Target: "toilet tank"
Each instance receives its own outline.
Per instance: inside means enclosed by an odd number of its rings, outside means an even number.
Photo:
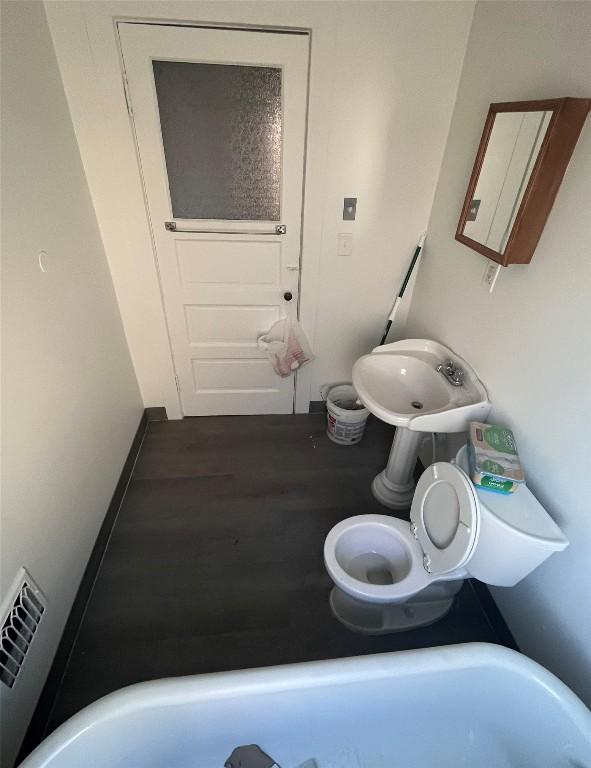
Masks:
[[[553,553],[565,549],[568,544],[567,538],[524,483],[514,493],[506,495],[485,490],[475,489],[479,503],[480,511],[478,539],[471,557],[464,567],[470,575],[490,585],[510,587],[522,580]],[[456,460],[459,467],[469,474],[466,445],[457,453]]]

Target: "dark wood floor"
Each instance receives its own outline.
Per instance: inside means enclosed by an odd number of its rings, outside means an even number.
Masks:
[[[370,481],[385,464],[392,437],[391,428],[371,419],[361,445],[349,447],[335,446],[325,435],[323,414],[299,416],[213,417],[150,424],[108,547],[47,729],[51,730],[90,702],[120,687],[149,679],[471,641],[500,642],[470,583],[465,584],[449,616],[429,628],[375,638],[352,634],[332,618],[327,602],[331,584],[323,566],[323,542],[333,524],[354,514],[388,512],[371,497]]]

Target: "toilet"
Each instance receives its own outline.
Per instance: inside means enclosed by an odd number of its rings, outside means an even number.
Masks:
[[[336,618],[351,630],[368,634],[382,634],[424,626],[440,619],[448,612],[465,578],[475,578],[492,586],[513,587],[554,552],[563,550],[568,544],[568,540],[524,483],[514,494],[506,495],[477,489],[468,476],[467,446],[462,446],[454,462],[437,462],[426,468],[418,483],[411,504],[410,523],[387,515],[360,515],[341,521],[330,531],[325,541],[324,556],[326,568],[335,585],[330,596],[331,609]]]

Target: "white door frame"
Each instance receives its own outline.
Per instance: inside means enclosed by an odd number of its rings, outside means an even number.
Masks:
[[[117,42],[117,48],[121,77],[124,87],[129,127],[132,135],[136,162],[139,174],[147,225],[149,230],[154,264],[158,279],[160,303],[166,331],[171,367],[172,381],[176,394],[176,407],[172,409],[172,414],[167,411],[168,419],[184,418],[177,375],[175,367],[169,323],[165,310],[164,299],[152,220],[149,211],[133,112],[130,108],[131,101],[128,91],[121,37],[119,33],[119,25],[132,23],[156,26],[170,25],[197,28],[217,28],[241,31],[287,33],[305,35],[308,39],[308,81],[306,91],[306,101],[304,121],[305,129],[304,144],[301,217],[297,303],[296,309],[298,321],[302,323],[302,276],[304,268],[304,209],[308,158],[307,154],[308,142],[310,98],[311,30],[306,29],[230,24],[201,24],[197,22],[183,22],[167,20],[118,18],[114,20]],[[294,392],[292,413],[307,413],[309,409],[311,381],[309,366],[294,373]]]

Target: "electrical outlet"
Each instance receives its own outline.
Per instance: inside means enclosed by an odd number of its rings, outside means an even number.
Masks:
[[[501,264],[487,264],[484,271],[481,283],[484,288],[490,293],[492,293],[494,289],[499,273],[501,269]]]

